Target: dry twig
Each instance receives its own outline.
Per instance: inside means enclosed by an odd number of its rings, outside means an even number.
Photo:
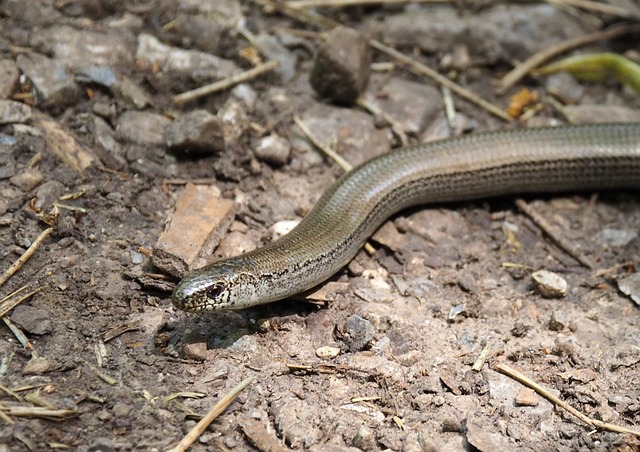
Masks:
[[[235,74],[229,77],[201,87],[176,95],[173,99],[175,103],[180,104],[208,95],[225,90],[237,84],[245,82],[274,69],[278,65],[278,61],[270,61],[260,65],[241,73]]]
[[[556,231],[545,218],[521,198],[515,200],[516,206],[532,220],[547,236],[551,238],[554,243],[565,252],[576,260],[585,267],[589,269],[593,268],[592,262],[567,240],[559,234]]]
[[[235,399],[253,380],[253,376],[245,379],[221,399],[216,404],[188,433],[176,446],[168,452],[184,452],[207,428]]]
[[[640,431],[603,422],[589,417],[574,408],[566,402],[551,393],[545,388],[535,382],[523,374],[503,363],[498,363],[492,366],[494,369],[514,379],[526,386],[532,389],[555,405],[562,408],[588,425],[600,429],[620,433],[628,433],[640,437]]]
[[[584,0],[545,0],[548,4],[575,7],[588,11],[599,13],[608,14],[627,19],[637,19],[639,14],[621,7],[598,1]]]
[[[0,278],[0,287],[17,271],[21,268],[24,264],[33,254],[44,240],[50,235],[54,228],[48,228],[43,231],[29,247],[5,272]]]
[[[455,0],[296,0],[287,2],[287,6],[298,9],[322,7],[346,7],[362,5],[405,4],[410,3],[453,3]]]

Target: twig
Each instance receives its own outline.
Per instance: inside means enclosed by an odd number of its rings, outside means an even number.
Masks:
[[[31,352],[33,358],[39,358],[39,354],[37,352],[33,347],[28,339],[19,327],[11,321],[9,317],[2,317],[3,321],[6,325],[12,332],[16,338],[18,340],[25,350],[27,350]]]
[[[498,363],[491,366],[496,370],[516,380],[526,386],[532,389],[552,403],[564,409],[591,427],[619,433],[627,433],[640,437],[640,431],[603,422],[589,417],[574,408],[566,402],[551,393],[545,388],[535,382],[523,374],[503,363]]]
[[[17,271],[21,268],[24,264],[33,254],[44,240],[50,235],[54,228],[48,228],[43,231],[29,247],[5,272],[0,278],[0,287]]]
[[[556,56],[585,45],[602,40],[616,38],[631,33],[640,32],[640,24],[625,25],[567,40],[547,48],[533,55],[523,62],[518,65],[503,77],[499,83],[498,93],[502,94],[530,72],[533,69],[550,59]]]
[[[508,122],[514,121],[506,112],[472,92],[450,80],[427,66],[417,62],[411,58],[375,39],[369,39],[370,46],[379,51],[385,54],[416,74],[426,76],[432,79],[438,83],[449,88],[458,95],[488,111],[490,113]],[[281,12],[303,22],[313,24],[329,30],[342,24],[311,11],[291,7],[286,4],[273,2],[272,0],[251,0],[255,3]]]
[[[402,125],[389,114],[381,109],[371,102],[370,102],[363,97],[359,97],[356,102],[358,106],[367,110],[374,115],[378,116],[382,118],[391,125],[392,130],[399,139],[402,145],[405,146],[408,144],[408,139]]]
[[[632,11],[613,5],[605,3],[588,0],[544,0],[548,3],[554,5],[573,6],[585,10],[600,13],[608,14],[627,19],[638,18],[638,14]]]
[[[344,172],[348,172],[352,169],[352,165],[336,152],[334,150],[320,142],[314,135],[302,120],[298,117],[294,115],[293,119],[296,124],[301,130],[309,140],[315,146],[320,150],[328,157],[338,164]]]
[[[175,103],[180,104],[208,95],[224,90],[239,83],[245,82],[254,78],[264,73],[272,70],[278,65],[278,61],[269,61],[244,72],[233,75],[229,77],[207,85],[176,95],[173,99]]]
[[[188,433],[176,446],[168,452],[184,452],[207,428],[235,399],[253,380],[253,375],[252,377],[247,378],[235,387],[221,399],[216,404]]]
[[[521,198],[515,200],[516,206],[532,220],[547,236],[551,238],[553,242],[565,252],[576,260],[585,267],[589,269],[593,269],[593,265],[590,260],[579,251],[567,240],[556,232],[554,228],[546,221],[547,220]]]
[[[441,85],[447,87],[457,94],[461,97],[483,108],[492,114],[508,122],[514,121],[507,113],[495,105],[477,95],[471,91],[454,82],[425,65],[374,39],[370,39],[369,42],[372,47],[392,58],[415,73],[429,77]]]

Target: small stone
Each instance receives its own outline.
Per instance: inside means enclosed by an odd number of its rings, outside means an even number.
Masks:
[[[291,148],[291,146],[288,140],[275,134],[260,139],[254,147],[254,154],[258,160],[264,161],[277,167],[281,166],[287,163],[289,159]]]
[[[640,305],[640,272],[636,272],[618,280],[618,286],[621,292],[630,297],[636,304]]]
[[[216,154],[224,149],[225,143],[223,135],[221,121],[215,116],[205,110],[196,110],[180,116],[173,121],[165,130],[164,139],[169,149],[187,152],[195,152],[205,154]]]
[[[629,107],[612,105],[584,105],[570,105],[562,107],[562,112],[566,117],[569,123],[581,124],[584,123],[600,123],[604,122],[608,123],[625,122],[640,122],[640,112]]]
[[[156,113],[137,111],[126,111],[120,115],[117,121],[116,131],[119,137],[126,141],[138,144],[154,146],[158,146],[164,144],[164,131],[171,122],[167,117]]]
[[[207,353],[207,346],[206,341],[201,341],[199,342],[191,342],[183,344],[183,352],[186,358],[188,358],[200,361],[205,361]]]
[[[469,293],[473,293],[477,292],[478,288],[477,280],[472,274],[468,272],[464,272],[459,279],[458,284],[462,290]]]
[[[126,160],[123,156],[122,147],[114,138],[114,132],[108,124],[101,118],[96,116],[93,123],[94,143],[94,151],[103,164],[108,167],[115,170],[122,170],[126,165]]]
[[[9,100],[0,100],[0,125],[16,123],[25,123],[31,118],[31,107],[20,102]]]
[[[61,182],[54,180],[49,180],[38,187],[35,194],[35,200],[32,204],[35,209],[48,211],[58,199],[65,192],[65,186]]]
[[[117,96],[123,99],[137,109],[142,109],[151,103],[150,97],[143,88],[132,80],[125,76],[118,76],[111,87],[111,91]]]
[[[536,393],[532,389],[526,388],[521,389],[515,398],[515,402],[517,406],[529,406],[534,407],[539,405],[540,400]]]
[[[131,405],[126,404],[122,402],[116,402],[113,407],[112,411],[114,415],[120,417],[124,417],[128,416],[132,409]]]
[[[0,59],[0,99],[6,99],[10,98],[17,88],[20,74],[19,70],[14,61],[10,59]]]
[[[376,450],[376,441],[374,432],[371,429],[364,425],[361,425],[358,430],[352,441],[353,446],[358,448],[362,450]]]
[[[80,97],[80,91],[78,86],[73,80],[64,65],[57,60],[51,59],[43,55],[35,53],[19,54],[16,61],[18,66],[23,73],[30,81],[36,94],[35,99],[37,105],[43,108],[49,108],[53,107],[60,109],[72,104]]]
[[[549,93],[558,98],[565,104],[574,104],[578,102],[583,95],[585,90],[583,85],[582,85],[573,77],[567,73],[558,73],[556,74],[552,74],[546,77],[545,82],[545,87]]]
[[[256,244],[247,234],[239,232],[231,232],[223,237],[215,251],[215,256],[218,258],[227,258],[239,255],[256,249]]]
[[[638,237],[638,232],[631,230],[622,229],[604,228],[601,233],[602,241],[604,244],[616,247],[623,247],[630,243],[633,240]]]
[[[250,123],[250,119],[241,103],[231,99],[229,99],[218,112],[217,115],[221,122],[222,133],[225,143],[230,143],[241,137],[248,128]]]
[[[50,334],[53,330],[50,312],[32,306],[21,304],[14,309],[10,319],[18,324],[22,329],[31,334],[38,335]]]
[[[26,374],[36,375],[41,374],[48,372],[51,368],[51,362],[47,358],[41,357],[36,358],[32,357],[25,365],[22,370],[23,373]]]
[[[369,77],[371,60],[371,51],[367,39],[361,34],[353,29],[344,27],[336,27],[328,33],[326,39],[317,49],[310,75],[310,82],[313,88],[323,97],[327,97],[340,104],[351,104],[357,99],[364,87]]]
[[[543,298],[560,298],[566,295],[568,288],[566,280],[557,274],[546,270],[535,271],[531,276],[534,286]]]
[[[323,346],[318,348],[317,348],[315,352],[317,357],[328,360],[337,357],[340,353],[340,348],[328,346]]]
[[[9,179],[10,183],[25,192],[29,192],[37,186],[42,182],[44,177],[40,171],[34,168],[26,168],[20,172]]]
[[[345,323],[342,331],[344,335],[343,339],[351,351],[359,351],[365,349],[372,339],[374,338],[375,330],[369,321],[359,316],[354,314],[347,319]]]
[[[552,311],[549,322],[549,329],[552,331],[561,331],[566,328],[569,322],[565,314],[559,311]]]

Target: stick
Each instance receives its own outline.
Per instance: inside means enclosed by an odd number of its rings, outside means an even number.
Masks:
[[[216,404],[188,433],[176,446],[168,452],[184,452],[207,428],[231,403],[253,380],[253,376],[244,380],[234,388],[221,399]]]
[[[279,65],[277,61],[270,61],[243,72],[239,73],[213,83],[176,95],[173,99],[175,103],[180,104],[211,94],[227,89],[232,86],[252,79],[264,73],[272,70]]]
[[[21,268],[24,264],[33,254],[42,242],[50,235],[53,230],[54,229],[50,227],[42,232],[26,251],[10,266],[0,278],[0,287],[17,271]]]

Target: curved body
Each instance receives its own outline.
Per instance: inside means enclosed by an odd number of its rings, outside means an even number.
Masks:
[[[349,262],[372,233],[390,216],[407,207],[422,204],[477,199],[510,194],[627,188],[640,188],[640,123],[572,126],[519,130],[470,135],[403,148],[371,160],[344,175],[322,196],[308,216],[288,234],[264,247],[237,257],[217,262],[187,274],[175,289],[172,298],[178,308],[190,311],[240,309],[285,298],[308,289],[322,282]]]

